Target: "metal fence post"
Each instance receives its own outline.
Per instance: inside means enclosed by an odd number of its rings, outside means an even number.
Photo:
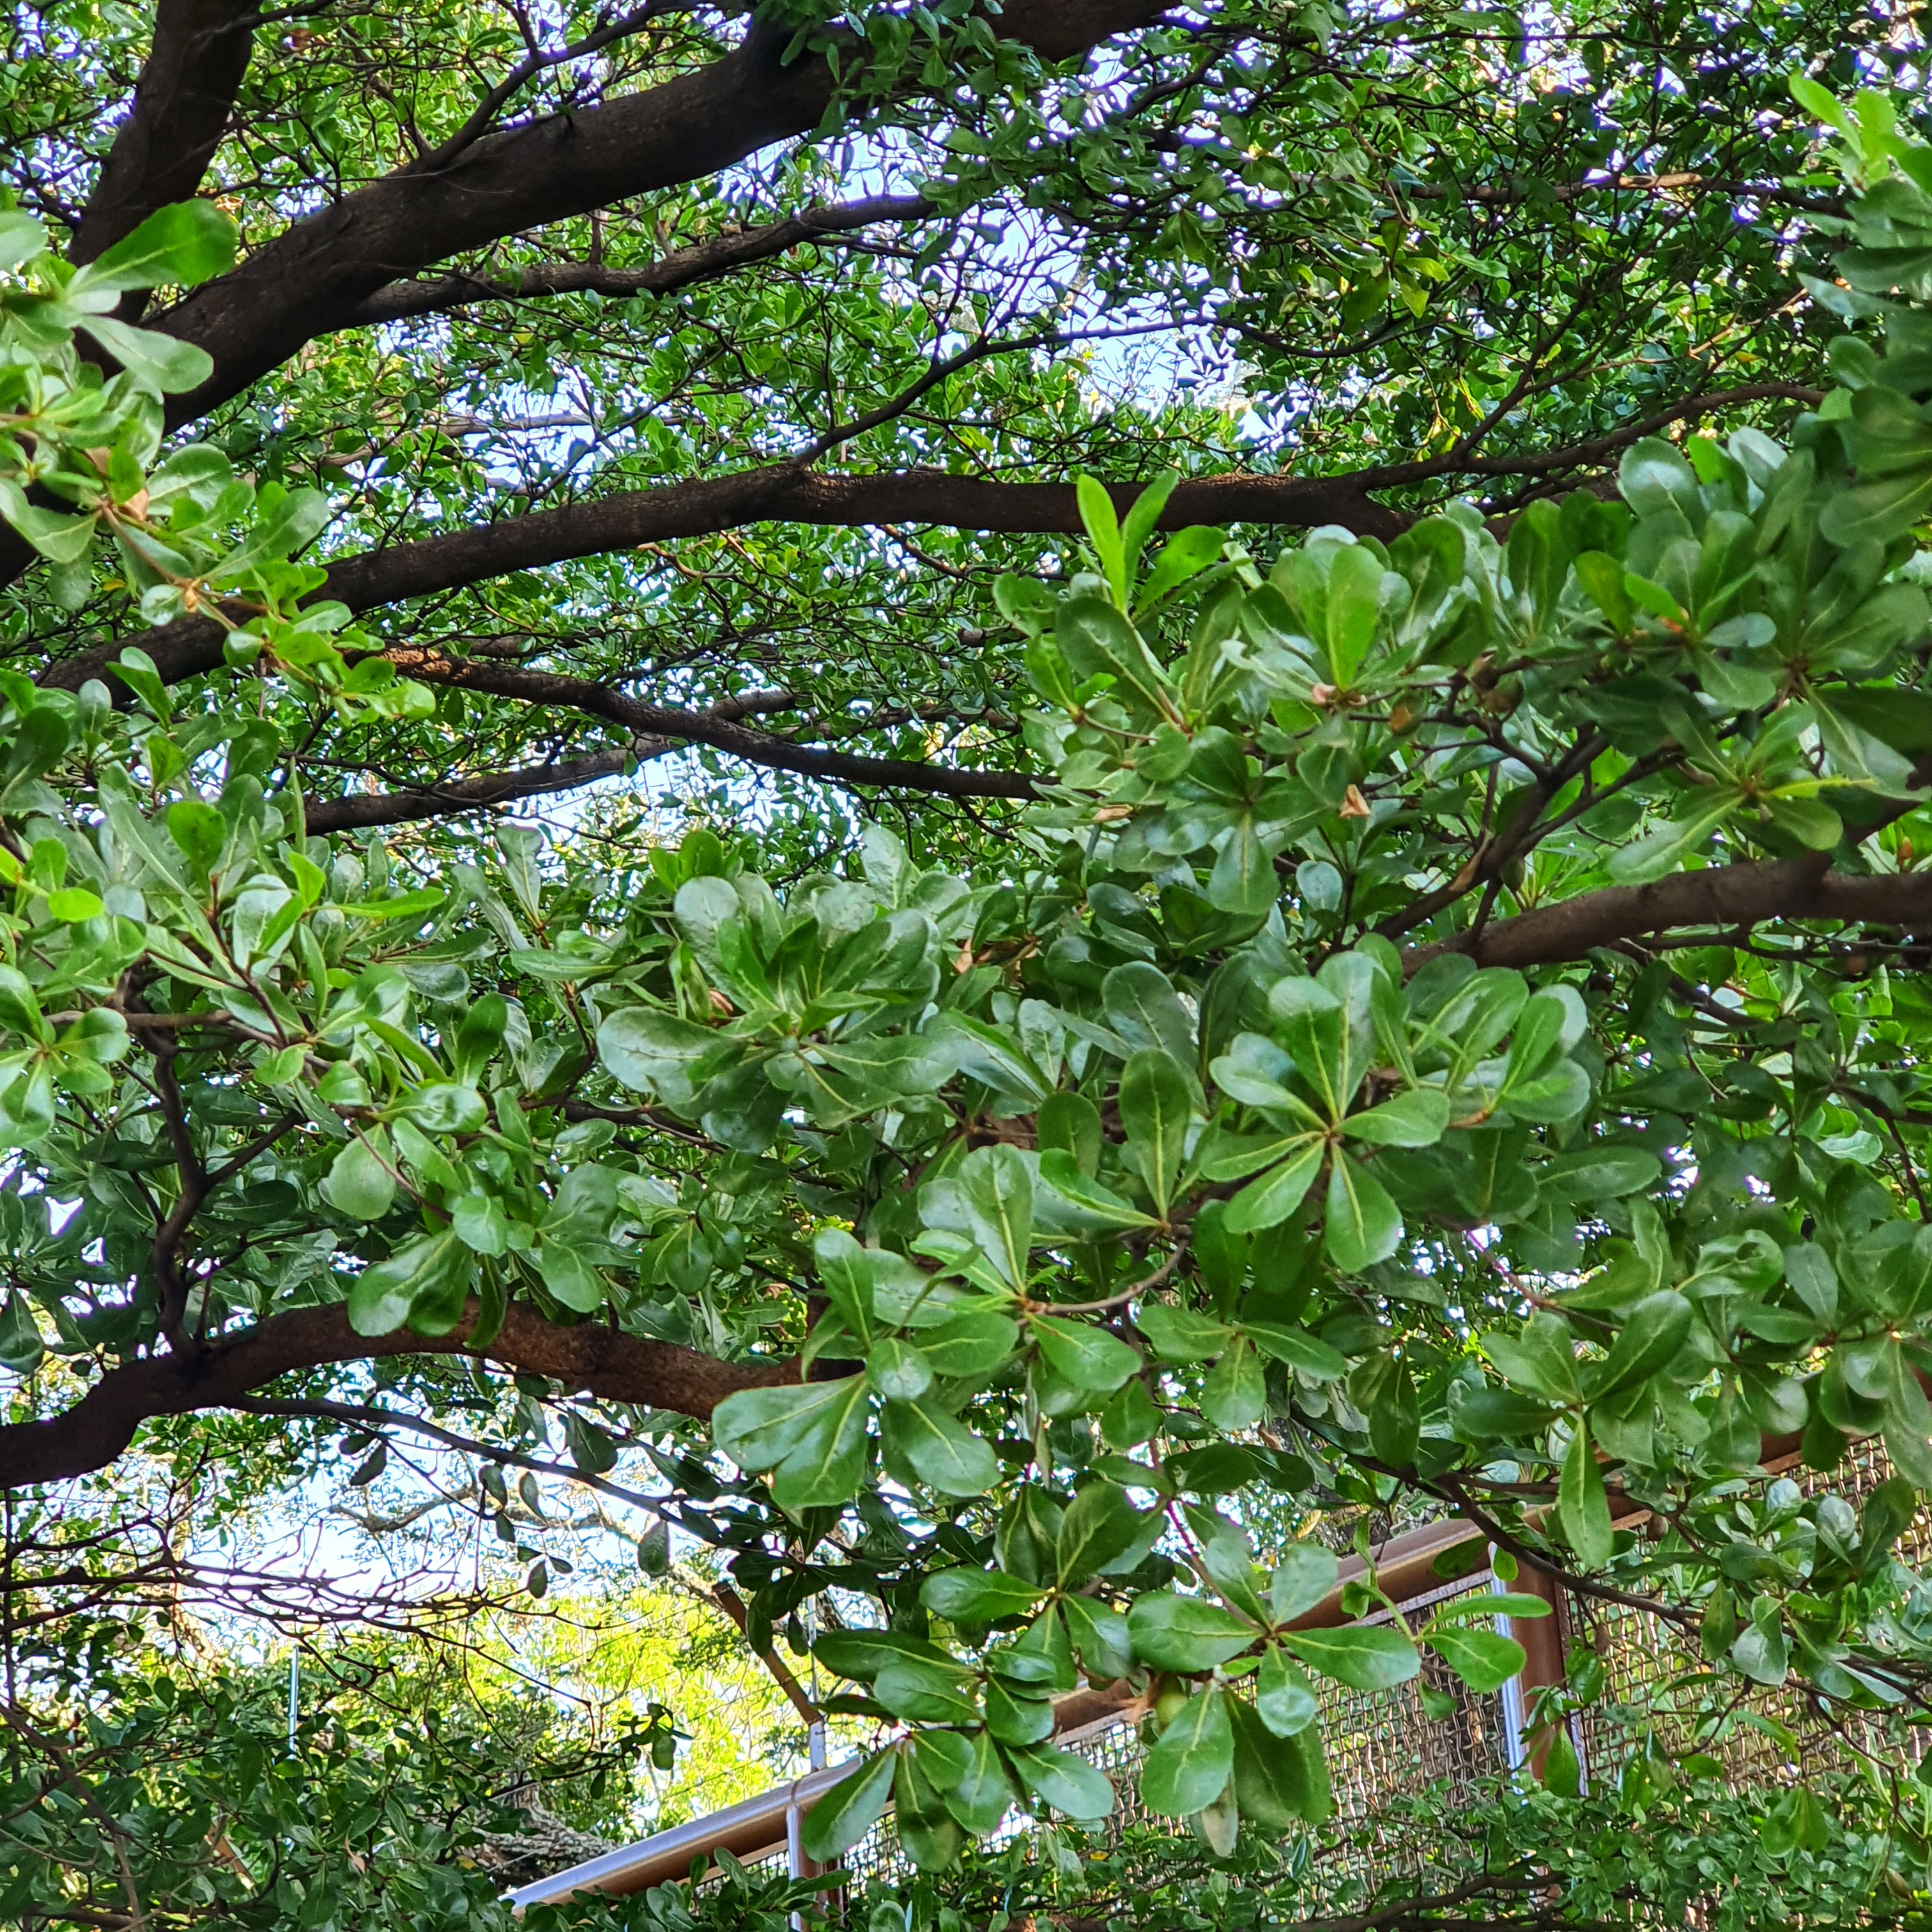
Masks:
[[[1538,1690],[1562,1684],[1565,1678],[1564,1665],[1568,1620],[1565,1594],[1558,1576],[1526,1561],[1520,1560],[1519,1574],[1512,1588],[1517,1592],[1540,1597],[1551,1606],[1548,1616],[1510,1618],[1511,1634],[1526,1652],[1526,1663],[1518,1680],[1522,1742],[1532,1772],[1540,1778],[1553,1739],[1548,1727],[1533,1734],[1528,1730],[1527,1712],[1532,1694]],[[1572,1726],[1572,1740],[1582,1763],[1582,1747]]]

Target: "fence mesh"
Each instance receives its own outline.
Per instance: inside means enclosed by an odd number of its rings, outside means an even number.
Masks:
[[[1581,1720],[1586,1762],[1606,1773],[1628,1742],[1634,1720],[1652,1732],[1672,1755],[1698,1749],[1718,1759],[1732,1785],[1784,1781],[1800,1772],[1844,1768],[1858,1749],[1877,1742],[1873,1725],[1856,1714],[1828,1713],[1814,1697],[1797,1687],[1759,1688],[1714,1725],[1705,1714],[1708,1676],[1695,1630],[1633,1605],[1571,1595],[1564,1605],[1575,1634],[1594,1650],[1606,1671],[1604,1696]],[[1852,1444],[1835,1468],[1820,1472],[1794,1466],[1743,1485],[1740,1496],[1756,1504],[1775,1481],[1792,1482],[1808,1498],[1836,1494],[1856,1508],[1894,1472],[1880,1440],[1874,1437]],[[1932,1553],[1932,1514],[1922,1508],[1898,1539],[1894,1553],[1909,1568],[1921,1569]],[[1798,1740],[1796,1751],[1755,1720],[1768,1720]]]
[[[1423,1676],[1388,1691],[1363,1693],[1321,1680],[1321,1726],[1334,1792],[1336,1822],[1349,1846],[1327,1876],[1355,1876],[1369,1869],[1405,1870],[1414,1862],[1414,1852],[1374,1830],[1377,1819],[1394,1796],[1415,1794],[1441,1782],[1462,1790],[1508,1767],[1510,1756],[1503,1697],[1472,1694],[1432,1653],[1426,1653]],[[1144,1749],[1133,1724],[1115,1720],[1066,1740],[1070,1748],[1108,1774],[1115,1788],[1118,1804],[1102,1834],[1110,1846],[1137,1825],[1184,1831],[1185,1825],[1147,1813],[1138,1798],[1138,1778]],[[846,1856],[854,1888],[893,1883],[911,1870],[889,1813]],[[1486,1569],[1401,1602],[1404,1616],[1426,1614],[1443,1602],[1492,1589],[1491,1576]],[[1431,1720],[1422,1706],[1423,1688],[1446,1693],[1455,1703],[1449,1719]],[[1008,1837],[1028,1828],[1028,1821],[1012,1816],[1000,1835]],[[1236,1680],[1237,1693],[1245,1692],[1248,1680]],[[1389,1622],[1387,1612],[1365,1622]]]
[[[1442,1852],[1395,1802],[1433,1789],[1452,1799],[1508,1770],[1522,1748],[1508,1694],[1475,1694],[1432,1652],[1425,1651],[1421,1676],[1391,1690],[1366,1694],[1319,1680],[1320,1724],[1335,1801],[1333,1824],[1300,1888],[1310,1906],[1400,1877],[1419,1876]],[[1780,1688],[1757,1690],[1714,1730],[1705,1714],[1707,1678],[1695,1632],[1636,1604],[1565,1595],[1558,1606],[1558,1632],[1564,1643],[1588,1643],[1604,1665],[1605,1692],[1575,1733],[1591,1773],[1613,1778],[1636,1717],[1674,1754],[1699,1748],[1718,1757],[1734,1784],[1778,1781],[1844,1761],[1860,1738],[1856,1720],[1834,1727],[1805,1693]],[[1117,1791],[1117,1810],[1094,1838],[1110,1848],[1136,1827],[1181,1834],[1186,1825],[1147,1813],[1138,1798],[1138,1772],[1144,1750],[1134,1723],[1116,1719],[1063,1741],[1108,1774]],[[1836,1469],[1821,1473],[1794,1468],[1754,1480],[1739,1495],[1757,1502],[1772,1481],[1791,1480],[1808,1497],[1836,1493],[1855,1508],[1892,1473],[1881,1442],[1856,1443]],[[845,1857],[846,1884],[855,1891],[892,1885],[911,1873],[890,1811]],[[1402,1600],[1399,1609],[1412,1626],[1442,1604],[1494,1589],[1492,1574],[1486,1568]],[[1922,1510],[1898,1541],[1898,1557],[1916,1570],[1932,1558],[1932,1511]],[[1770,1718],[1799,1740],[1796,1751],[1749,1716]],[[781,1847],[751,1863],[754,1870],[784,1870],[786,1854]],[[1425,1690],[1448,1698],[1448,1715],[1434,1718],[1424,1707]],[[997,1836],[1007,1840],[1034,1828],[1015,1814]]]

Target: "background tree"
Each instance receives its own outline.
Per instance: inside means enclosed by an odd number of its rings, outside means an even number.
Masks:
[[[14,1802],[78,1836],[17,1834],[10,1904],[50,1917],[304,1912],[248,1857],[182,1890],[214,1790],[296,1800],[232,1741],[259,1684],[214,1684],[202,1810],[153,1799],[172,1708],[143,1634],[182,1597],[273,1618],[339,1610],[351,1586],[211,1566],[208,1542],[299,1516],[346,1450],[360,1489],[396,1466],[467,1510],[539,1598],[572,1561],[535,1486],[561,1476],[629,1517],[652,1570],[694,1538],[726,1568],[752,1651],[810,1652],[882,1748],[813,1819],[818,1850],[850,1844],[887,1800],[919,1864],[944,1869],[1010,1806],[1092,1819],[1113,1795],[1041,1730],[1050,1692],[1120,1679],[1150,1712],[1144,1798],[1226,1855],[1324,1810],[1310,1671],[1361,1688],[1414,1676],[1424,1646],[1478,1690],[1510,1676],[1521,1651],[1450,1606],[1416,1629],[1296,1631],[1367,1513],[1452,1510],[1587,1594],[1642,1598],[1708,1658],[1714,1724],[1796,1672],[1828,1713],[1899,1750],[1926,1683],[1928,1599],[1893,1551],[1931,1478],[1919,930],[1926,924],[1924,329],[1932,171],[1882,86],[1845,109],[1793,63],[1882,82],[1918,57],[1911,24],[1867,10],[1497,14],[1016,3],[1000,11],[642,8],[624,14],[160,8],[150,22],[58,7],[15,20],[0,293],[0,514],[13,534],[0,792],[4,1302],[6,1660]],[[1740,1486],[1779,1438],[1822,1472],[1879,1432],[1899,1473],[1864,1502]],[[1918,1801],[1886,1783],[1857,1820],[1864,1883],[1923,1882]],[[451,1828],[410,1851],[397,1910],[494,1912]],[[379,1800],[342,1758],[345,1835],[386,1856],[419,1803],[410,1766]],[[488,813],[651,762],[669,779],[576,798],[554,830]],[[1777,1831],[1828,1844],[1810,1797]]]

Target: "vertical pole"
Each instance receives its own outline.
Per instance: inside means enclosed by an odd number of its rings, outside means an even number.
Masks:
[[[299,1649],[292,1644],[289,1677],[287,1712],[287,1749],[291,1758],[297,1754],[299,1672]]]
[[[1510,1618],[1511,1634],[1526,1652],[1526,1663],[1517,1681],[1520,1736],[1526,1723],[1528,1707],[1534,1691],[1564,1683],[1567,1619],[1563,1590],[1555,1574],[1520,1558],[1519,1575],[1513,1587],[1516,1592],[1541,1598],[1550,1605],[1550,1614],[1544,1617]],[[1540,1777],[1552,1738],[1546,1728],[1540,1736],[1521,1737],[1533,1774]],[[1573,1729],[1572,1742],[1582,1754]]]

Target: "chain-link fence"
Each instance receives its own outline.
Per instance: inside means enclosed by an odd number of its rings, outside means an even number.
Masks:
[[[1319,1721],[1333,1787],[1336,1822],[1346,1833],[1348,1848],[1330,1876],[1369,1868],[1405,1869],[1413,1862],[1414,1848],[1384,1841],[1375,1824],[1392,1798],[1441,1785],[1464,1790],[1509,1767],[1516,1754],[1516,1730],[1506,1697],[1473,1694],[1432,1653],[1426,1653],[1422,1676],[1387,1691],[1360,1693],[1322,1680]],[[1110,1846],[1135,1826],[1184,1831],[1185,1823],[1148,1814],[1140,1804],[1137,1784],[1144,1748],[1133,1721],[1110,1718],[1060,1741],[1108,1774],[1117,1792],[1116,1808],[1101,1834]],[[893,1882],[910,1870],[889,1813],[848,1854],[844,1862],[855,1889]],[[1406,1600],[1399,1606],[1406,1618],[1425,1617],[1440,1604],[1493,1588],[1486,1568]],[[1448,1696],[1454,1708],[1447,1719],[1430,1718],[1421,1702],[1424,1688]],[[1017,1815],[1010,1817],[1000,1835],[1009,1837],[1028,1827]],[[1239,1679],[1234,1688],[1244,1694],[1250,1680]],[[1364,1622],[1389,1622],[1386,1612]]]
[[[1564,1606],[1572,1633],[1594,1650],[1606,1672],[1603,1696],[1580,1721],[1584,1761],[1606,1775],[1628,1742],[1633,1722],[1647,1728],[1672,1756],[1699,1750],[1718,1760],[1732,1785],[1782,1782],[1806,1772],[1843,1768],[1871,1738],[1870,1726],[1857,1714],[1828,1710],[1811,1692],[1798,1687],[1760,1687],[1714,1719],[1709,1712],[1709,1672],[1695,1629],[1631,1604],[1568,1595]],[[1808,1498],[1836,1494],[1856,1510],[1894,1472],[1880,1439],[1871,1437],[1851,1444],[1836,1468],[1820,1472],[1794,1465],[1739,1486],[1739,1502],[1756,1505],[1774,1483],[1789,1480]],[[1932,1552],[1932,1514],[1922,1508],[1899,1538],[1894,1552],[1910,1568],[1921,1569]]]
[[[1319,1724],[1334,1794],[1334,1815],[1304,1886],[1312,1909],[1352,1888],[1358,1894],[1396,1877],[1420,1877],[1443,1854],[1397,1801],[1432,1792],[1450,1804],[1513,1768],[1523,1756],[1523,1712],[1517,1684],[1488,1696],[1472,1693],[1434,1653],[1425,1651],[1420,1676],[1389,1690],[1364,1694],[1321,1680]],[[1700,1749],[1718,1758],[1734,1784],[1779,1782],[1844,1762],[1862,1741],[1858,1719],[1828,1718],[1813,1696],[1799,1688],[1760,1688],[1712,1724],[1708,1672],[1695,1629],[1633,1603],[1564,1594],[1556,1606],[1558,1650],[1582,1642],[1595,1652],[1605,1670],[1604,1694],[1572,1730],[1588,1776],[1615,1777],[1635,1722],[1652,1730],[1673,1756]],[[1108,1774],[1118,1796],[1114,1814],[1092,1834],[1094,1847],[1112,1850],[1136,1828],[1180,1834],[1188,1826],[1146,1811],[1137,1790],[1144,1745],[1133,1719],[1113,1717],[1060,1740]],[[1881,1443],[1874,1439],[1854,1444],[1837,1468],[1822,1474],[1792,1466],[1739,1485],[1739,1502],[1756,1505],[1771,1483],[1788,1480],[1809,1498],[1836,1493],[1856,1509],[1892,1472]],[[855,1892],[895,1884],[911,1871],[890,1811],[844,1858],[844,1884]],[[1402,1600],[1399,1610],[1412,1628],[1440,1605],[1498,1588],[1486,1567]],[[1900,1560],[1918,1569],[1932,1556],[1932,1512],[1921,1510],[1898,1540]],[[784,1870],[786,1850],[778,1846],[746,1862],[755,1870]],[[1011,1814],[994,1842],[1033,1831],[1032,1820]],[[1363,1622],[1389,1622],[1385,1610]]]

